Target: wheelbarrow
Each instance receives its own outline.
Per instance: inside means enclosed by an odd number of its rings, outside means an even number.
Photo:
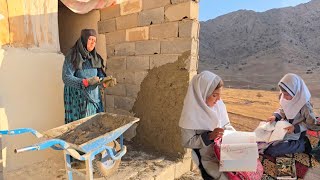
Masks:
[[[1,130],[0,134],[5,135],[15,135],[27,133],[31,133],[42,141],[36,144],[18,149],[14,149],[15,153],[20,153],[28,151],[36,151],[51,148],[55,150],[63,150],[64,152],[66,173],[69,180],[73,179],[72,173],[75,173],[86,178],[86,180],[93,180],[93,165],[98,166],[98,168],[106,173],[102,173],[104,176],[112,171],[117,170],[122,156],[126,153],[126,147],[123,143],[123,133],[139,120],[138,118],[108,113],[101,113],[78,120],[74,122],[57,127],[44,132],[42,134],[35,130],[30,128],[23,128],[11,130]],[[85,173],[71,167],[71,157],[80,161],[85,161],[86,168],[85,169]],[[119,137],[119,143],[116,141]]]

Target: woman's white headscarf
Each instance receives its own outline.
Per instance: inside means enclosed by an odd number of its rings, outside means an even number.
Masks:
[[[207,97],[211,95],[221,80],[220,77],[208,71],[204,71],[199,74],[194,76],[188,88],[186,96],[184,100],[184,104],[181,116],[179,123],[179,126],[185,129],[208,130],[212,131],[218,127],[222,127],[229,123],[229,120],[225,105],[221,99],[213,107],[209,107],[206,103]]]
[[[298,75],[290,73],[288,73],[282,78],[278,84],[280,86],[288,92],[293,98],[292,100],[287,100],[283,98],[283,93],[281,96],[280,100],[280,104],[283,109],[287,119],[294,119],[295,117],[304,105],[309,101],[310,101],[311,95],[307,87],[304,82]]]

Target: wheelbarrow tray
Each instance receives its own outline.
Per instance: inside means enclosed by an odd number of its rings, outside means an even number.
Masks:
[[[50,139],[60,139],[65,141],[73,148],[82,152],[86,153],[105,145],[117,139],[128,129],[135,123],[140,120],[139,118],[128,116],[116,114],[108,113],[100,113],[95,115],[84,118],[71,123],[66,124],[49,130],[43,133],[44,137]],[[73,137],[77,136],[82,132],[79,136],[86,137],[84,140],[74,139],[67,138],[73,135]],[[96,127],[97,128],[103,128],[103,130],[98,133],[91,133],[97,131]],[[77,139],[82,137],[76,137]]]

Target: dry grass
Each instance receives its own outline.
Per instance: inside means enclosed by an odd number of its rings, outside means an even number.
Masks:
[[[279,106],[278,96],[279,94],[278,92],[270,91],[256,90],[234,89],[225,88],[223,91],[222,98],[226,105],[229,113],[231,113],[249,117],[264,120],[273,114],[273,113]]]
[[[252,90],[242,89],[235,89],[225,88],[222,94],[222,98],[226,105],[229,115],[230,120],[233,125],[237,130],[246,131],[252,131],[258,126],[259,122],[265,120],[272,115],[274,111],[280,107],[278,98],[279,92],[277,91]],[[312,97],[312,101],[314,105],[314,111],[316,115],[320,115],[320,99]]]

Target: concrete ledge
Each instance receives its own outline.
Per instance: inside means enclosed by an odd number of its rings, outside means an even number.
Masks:
[[[192,162],[190,157],[186,156],[186,158],[182,160],[170,161],[167,157],[156,154],[145,152],[138,146],[133,146],[127,143],[126,144],[128,150],[127,154],[123,157],[118,173],[108,178],[108,180],[129,180],[133,179],[154,180],[173,180],[178,178],[191,170],[191,164]],[[104,180],[103,178],[99,178],[96,180]]]
[[[121,164],[119,168],[117,173],[112,176],[106,178],[109,180],[147,180],[173,180],[181,177],[183,174],[188,173],[190,174],[191,162],[191,156],[186,155],[184,160],[178,160],[172,161],[165,157],[160,154],[153,153],[147,152],[143,150],[141,146],[137,145],[134,146],[129,143],[131,142],[125,142],[128,151],[122,159]],[[64,160],[61,152],[61,156],[49,159],[42,162],[29,165],[21,169],[5,173],[4,176],[5,179],[43,179],[44,176],[47,179],[52,179],[65,180],[66,178]],[[103,180],[105,179],[94,173],[94,180]],[[73,177],[76,180],[84,180],[84,177],[80,177],[74,174]],[[184,179],[185,174],[180,180]]]

